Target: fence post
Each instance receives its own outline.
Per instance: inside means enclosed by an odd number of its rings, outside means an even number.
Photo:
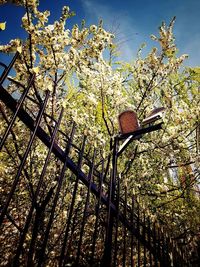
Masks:
[[[112,165],[112,171],[110,180],[110,184],[108,200],[108,209],[107,224],[106,233],[105,244],[104,253],[101,264],[101,267],[110,267],[112,263],[112,239],[114,220],[114,216],[113,211],[111,208],[111,203],[114,203],[115,197],[116,178],[117,172],[117,160],[118,142],[118,138],[116,135],[114,138],[114,143],[112,149],[113,149]]]

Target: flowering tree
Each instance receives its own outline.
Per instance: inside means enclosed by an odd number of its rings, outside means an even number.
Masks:
[[[109,116],[111,118],[115,109],[125,102],[125,97],[123,97],[122,82],[122,78],[119,72],[114,72],[103,58],[103,53],[106,48],[112,45],[113,35],[105,31],[100,24],[98,27],[94,25],[87,28],[83,25],[80,29],[76,24],[71,31],[65,28],[66,20],[74,14],[70,12],[68,7],[64,7],[61,15],[60,20],[51,25],[48,24],[48,17],[50,13],[48,11],[42,12],[38,11],[36,2],[25,1],[24,4],[26,9],[26,13],[22,19],[22,24],[29,36],[26,41],[22,43],[20,39],[11,40],[9,44],[1,47],[1,51],[9,53],[17,50],[22,54],[15,67],[17,74],[14,81],[27,81],[27,73],[35,73],[36,77],[34,86],[36,98],[40,99],[40,95],[47,89],[51,91],[52,102],[50,107],[53,116],[61,105],[63,105],[75,121],[81,124],[85,127],[84,122],[89,114],[91,123],[90,128],[91,134],[95,135],[99,133],[99,140],[103,140],[102,133],[103,123],[107,130],[111,134],[108,124],[107,126],[105,93],[113,99],[119,99],[117,103],[111,102],[110,110],[114,110]],[[99,110],[103,118],[104,122],[99,118]],[[83,105],[77,105],[81,101]]]
[[[66,22],[73,14],[68,7],[63,7],[60,19],[52,24],[48,24],[49,11],[39,12],[39,1],[11,1],[15,4],[24,6],[25,14],[22,19],[22,25],[27,34],[27,40],[14,39],[8,44],[0,46],[1,52],[10,53],[18,51],[20,55],[15,65],[16,76],[10,78],[9,90],[21,94],[18,85],[26,86],[30,73],[36,74],[31,94],[34,99],[41,102],[45,91],[49,89],[51,101],[48,105],[48,115],[45,121],[48,131],[53,123],[52,117],[57,118],[60,108],[64,106],[64,118],[66,123],[61,126],[63,131],[68,131],[68,126],[72,120],[76,122],[80,134],[86,131],[91,145],[95,143],[102,147],[106,156],[110,153],[109,140],[118,133],[118,125],[117,118],[119,113],[126,109],[132,109],[136,111],[141,122],[154,107],[161,106],[166,107],[163,130],[146,136],[132,144],[120,158],[118,169],[121,178],[121,184],[129,184],[129,195],[134,191],[136,195],[142,196],[141,200],[163,223],[166,219],[170,222],[167,226],[176,238],[180,236],[191,244],[197,239],[200,214],[198,163],[199,165],[199,116],[199,68],[190,68],[179,71],[186,55],[178,57],[173,32],[174,18],[168,26],[163,23],[159,29],[159,36],[150,36],[157,44],[146,57],[142,56],[143,46],[138,52],[136,60],[132,62],[121,62],[116,66],[103,55],[106,50],[114,51],[114,36],[103,29],[102,23],[88,27],[83,23],[81,27],[74,25],[72,30],[66,29]],[[45,155],[41,152],[36,155],[42,159]],[[1,155],[4,162],[8,159],[5,155]],[[9,1],[0,1],[1,5]],[[191,220],[191,214],[196,218]],[[18,151],[14,151],[19,155]]]

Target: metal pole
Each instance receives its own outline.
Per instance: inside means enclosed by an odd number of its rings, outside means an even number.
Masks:
[[[116,174],[117,176],[117,160],[118,140],[118,136],[115,136],[114,139],[113,151],[112,166],[112,171],[110,180],[110,184],[108,202],[108,208],[107,225],[105,243],[104,254],[102,260],[101,267],[110,267],[112,263],[112,236],[113,232],[114,216],[113,211],[111,208],[111,203],[113,203],[115,198]]]

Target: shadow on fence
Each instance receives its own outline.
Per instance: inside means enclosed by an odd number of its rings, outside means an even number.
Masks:
[[[0,239],[1,261],[1,266],[100,266],[104,267],[115,266],[182,266],[191,266],[185,259],[184,254],[156,222],[152,222],[147,212],[140,207],[135,196],[129,197],[126,186],[120,183],[120,178],[115,171],[114,165],[116,152],[112,154],[112,159],[95,160],[101,158],[99,149],[86,149],[87,136],[76,137],[76,126],[72,123],[70,132],[62,133],[63,109],[56,119],[51,118],[51,127],[47,122],[49,118],[46,109],[49,99],[49,92],[44,93],[43,102],[34,103],[32,97],[29,92],[34,80],[34,75],[30,75],[27,86],[17,100],[6,90],[3,85],[18,55],[16,54],[9,66],[1,65],[4,69],[0,81],[1,114],[2,114],[0,147],[4,164],[1,167],[1,208],[0,223],[1,235]],[[29,108],[30,103],[35,106],[33,114]]]

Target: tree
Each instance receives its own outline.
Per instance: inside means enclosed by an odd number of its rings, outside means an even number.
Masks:
[[[199,118],[199,68],[188,68],[180,70],[186,55],[178,57],[173,32],[174,18],[170,23],[168,27],[164,22],[159,29],[159,36],[151,36],[157,44],[146,57],[142,57],[143,46],[139,49],[136,60],[129,62],[120,62],[117,66],[104,56],[106,49],[112,52],[114,48],[114,36],[103,29],[102,23],[86,27],[84,21],[81,26],[74,25],[72,30],[66,29],[66,22],[73,14],[68,7],[63,7],[60,19],[52,24],[48,24],[49,11],[40,12],[38,1],[13,1],[14,4],[22,4],[25,9],[25,14],[22,19],[22,25],[27,34],[27,40],[14,39],[9,44],[0,46],[1,52],[8,53],[19,52],[20,56],[15,65],[16,76],[10,78],[11,82],[8,87],[9,92],[20,95],[29,78],[29,74],[35,74],[33,86],[30,91],[31,98],[37,103],[41,103],[46,90],[50,91],[50,102],[47,107],[48,113],[43,123],[45,129],[51,133],[54,123],[53,118],[58,118],[61,107],[64,107],[64,118],[61,125],[62,132],[69,132],[72,119],[77,125],[77,139],[84,131],[88,135],[88,152],[93,145],[103,148],[105,158],[110,155],[110,139],[118,133],[118,114],[125,109],[132,109],[136,111],[141,122],[154,107],[162,106],[166,107],[163,130],[144,137],[133,144],[120,159],[118,169],[122,190],[128,182],[128,195],[131,196],[133,191],[157,219],[164,224],[168,220],[167,228],[175,239],[179,239],[179,243],[192,245],[199,239],[200,210],[199,191]],[[13,204],[12,213],[16,218],[17,211],[16,204],[19,198],[24,210],[29,206],[31,195],[42,167],[47,152],[39,142],[34,145],[24,176],[24,182],[20,185],[26,188],[24,196],[19,195]],[[0,168],[2,172],[2,192],[5,197],[11,181],[5,186],[7,168],[11,176],[15,174],[15,169],[25,148],[24,139],[20,132],[21,122],[16,122],[15,130],[9,140],[20,140],[22,146],[12,145],[7,145],[6,150],[1,153],[2,164]],[[56,177],[56,172],[53,172],[51,179],[47,179],[41,194],[41,205],[45,203],[46,199],[43,193],[46,189],[51,195]],[[48,171],[50,175],[53,169],[59,171],[61,167],[54,157]],[[34,115],[39,108],[33,102],[26,106],[26,110]],[[2,113],[5,121],[11,115],[2,108]],[[16,156],[14,162],[8,159],[13,149]],[[57,226],[61,224],[59,220],[65,214],[58,212]],[[19,218],[21,226],[26,218]],[[6,122],[2,122],[2,132]],[[45,216],[41,221],[45,223]]]

